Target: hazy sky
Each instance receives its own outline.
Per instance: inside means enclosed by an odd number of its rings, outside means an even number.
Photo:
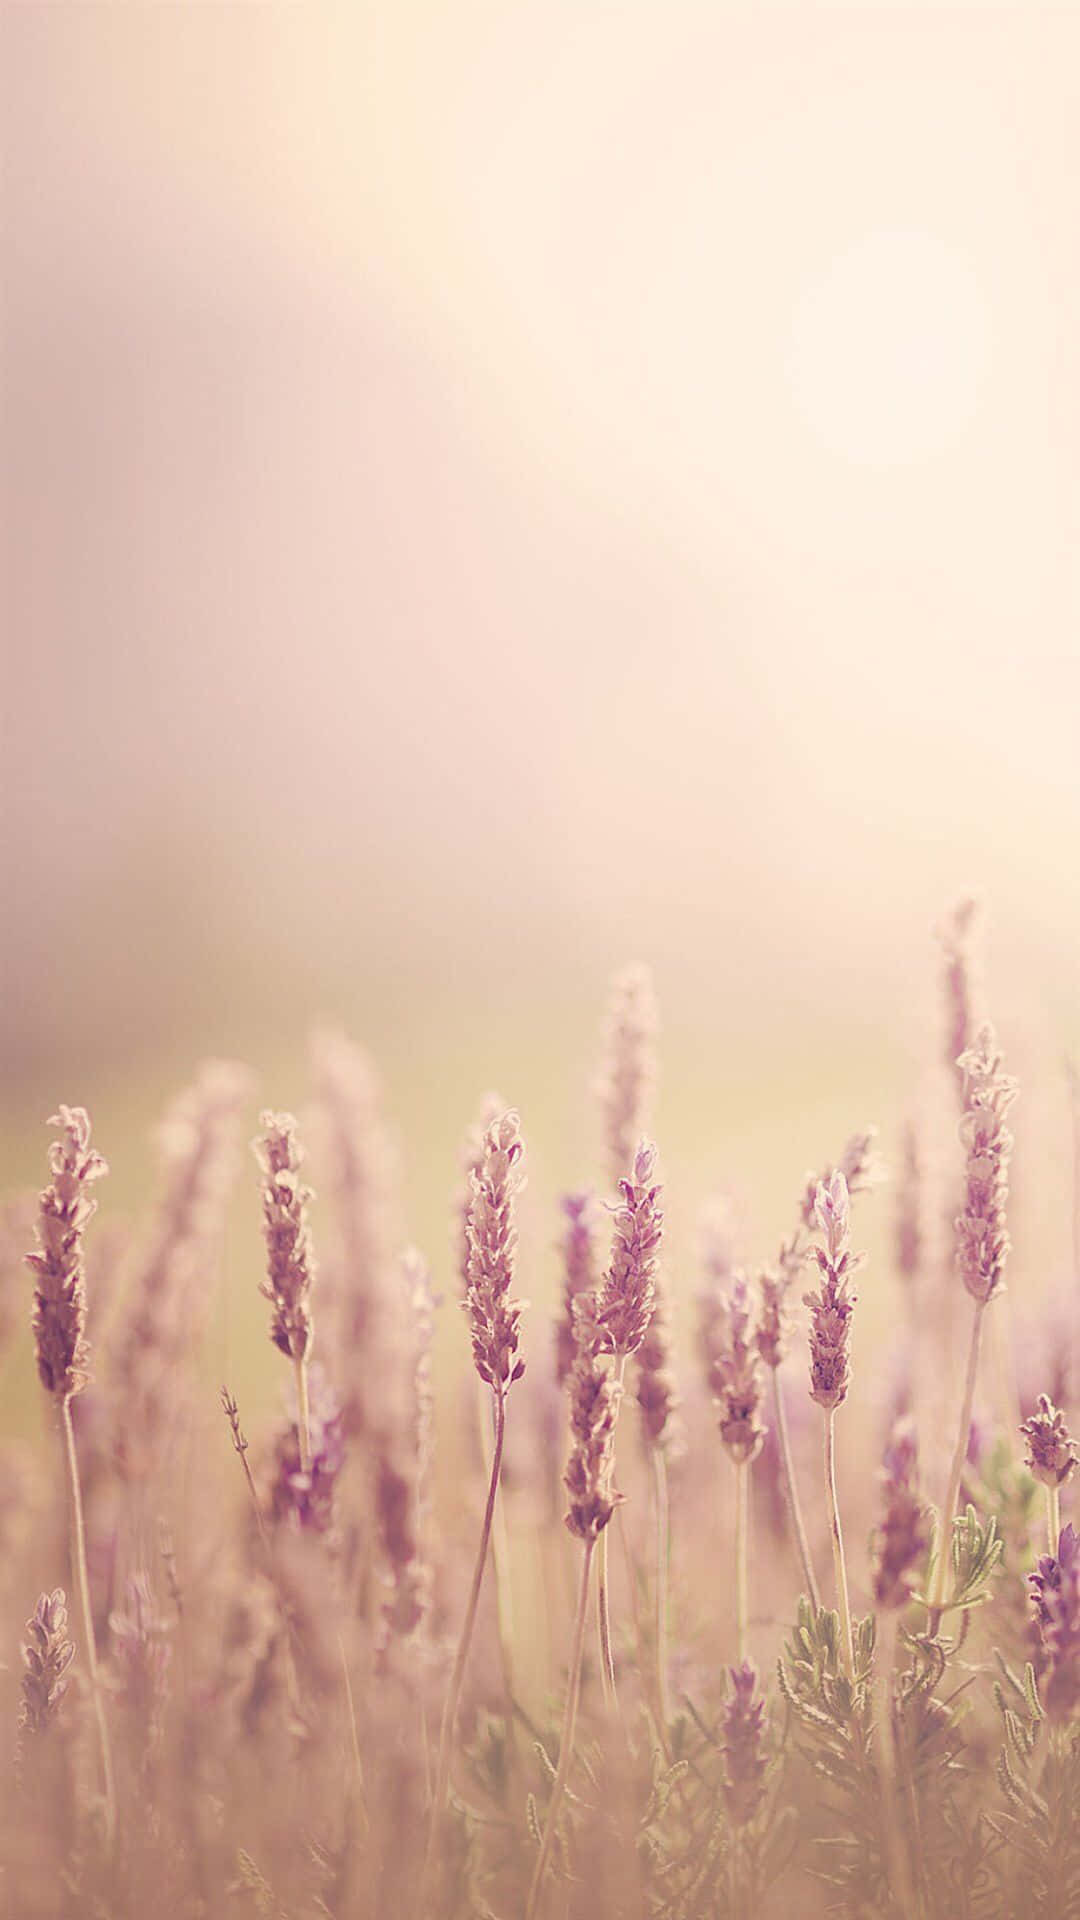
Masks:
[[[4,1008],[9,1059],[33,1088],[74,1048],[84,1063],[234,1047],[328,1009],[384,1024],[435,998],[445,1024],[471,1006],[592,1004],[608,968],[633,952],[654,960],[678,1016],[761,1040],[814,1019],[905,1022],[918,969],[933,984],[929,924],[960,887],[981,884],[993,900],[997,966],[1007,1000],[1073,1040],[1080,954],[1076,451],[1080,436],[1079,13],[1038,7],[793,7],[594,0],[482,6],[9,6],[2,21],[7,535],[4,779],[14,894]]]

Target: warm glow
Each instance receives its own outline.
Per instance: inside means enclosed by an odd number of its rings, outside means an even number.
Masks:
[[[926,461],[944,453],[960,440],[979,408],[992,357],[990,315],[978,281],[963,257],[930,231],[882,229],[869,233],[839,253],[802,291],[793,316],[788,371],[795,403],[816,437],[834,454],[859,465],[886,466]]]

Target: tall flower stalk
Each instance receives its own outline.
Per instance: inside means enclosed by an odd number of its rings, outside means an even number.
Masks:
[[[917,1485],[917,1448],[913,1423],[907,1418],[896,1421],[886,1451],[882,1470],[883,1512],[874,1555],[872,1590],[878,1620],[876,1654],[877,1676],[876,1717],[880,1747],[886,1845],[894,1888],[903,1914],[915,1912],[912,1869],[900,1811],[902,1798],[894,1715],[893,1685],[899,1613],[911,1598],[920,1566],[931,1543],[926,1510]]]
[[[928,1598],[935,1631],[945,1602],[953,1522],[968,1447],[986,1308],[1002,1288],[1010,1244],[1005,1213],[1013,1138],[1005,1122],[1018,1090],[1015,1080],[1005,1073],[992,1026],[983,1024],[974,1045],[961,1055],[958,1064],[963,1073],[964,1109],[959,1132],[967,1156],[963,1209],[955,1223],[957,1268],[974,1305],[958,1432],[941,1509],[933,1574]]]
[[[595,1296],[586,1293],[577,1297],[574,1308],[576,1355],[569,1379],[571,1450],[564,1481],[570,1498],[565,1521],[570,1532],[585,1544],[568,1671],[567,1690],[558,1759],[539,1852],[528,1893],[525,1920],[535,1920],[573,1758],[588,1607],[590,1575],[597,1540],[603,1536],[619,1498],[614,1489],[614,1432],[623,1389],[615,1375]]]
[[[724,1306],[724,1330],[709,1373],[721,1438],[733,1464],[735,1480],[734,1562],[737,1659],[741,1667],[748,1659],[748,1549],[749,1467],[760,1451],[767,1431],[760,1418],[764,1394],[760,1356],[756,1348],[747,1281],[740,1275],[735,1278]]]
[[[759,1279],[759,1320],[756,1335],[757,1352],[772,1378],[772,1400],[785,1496],[807,1592],[815,1611],[821,1606],[820,1595],[802,1512],[791,1449],[781,1368],[787,1353],[789,1338],[789,1295],[803,1264],[805,1256],[800,1234],[796,1233],[782,1245],[776,1266],[763,1269]]]
[[[843,1651],[849,1678],[854,1674],[855,1657],[844,1548],[836,1481],[835,1414],[846,1398],[850,1379],[850,1320],[857,1297],[848,1284],[863,1259],[850,1251],[850,1209],[847,1183],[843,1172],[836,1170],[827,1184],[819,1182],[814,1201],[815,1219],[825,1244],[812,1248],[822,1280],[819,1289],[803,1296],[811,1311],[810,1350],[811,1396],[824,1412],[823,1459],[826,1502],[830,1522],[837,1606],[840,1617]]]
[[[86,1660],[98,1737],[104,1794],[106,1838],[111,1848],[115,1830],[115,1796],[112,1757],[99,1673],[87,1564],[85,1525],[71,1402],[89,1384],[89,1349],[85,1334],[86,1306],[83,1235],[97,1207],[89,1188],[109,1171],[105,1159],[90,1144],[91,1124],[85,1109],[62,1106],[47,1124],[61,1129],[62,1138],[50,1146],[51,1185],[40,1195],[36,1232],[39,1248],[25,1257],[36,1281],[33,1322],[39,1379],[57,1409],[63,1444],[70,1508],[70,1552],[82,1618]]]
[[[518,1113],[511,1110],[492,1121],[486,1130],[479,1166],[470,1173],[471,1195],[467,1223],[468,1248],[467,1288],[463,1306],[470,1323],[473,1362],[479,1377],[491,1390],[494,1434],[489,1481],[478,1553],[443,1712],[423,1885],[427,1887],[448,1794],[452,1751],[460,1700],[488,1553],[502,1465],[507,1391],[524,1374],[524,1361],[518,1357],[521,1302],[512,1297],[517,1245],[514,1202],[523,1185],[523,1144]]]
[[[620,1180],[621,1202],[615,1209],[611,1261],[598,1296],[597,1323],[601,1336],[614,1359],[616,1380],[621,1389],[628,1357],[638,1352],[647,1335],[654,1310],[656,1269],[663,1228],[660,1185],[654,1181],[657,1153],[652,1142],[643,1139],[636,1150],[630,1176]],[[605,1537],[601,1535],[598,1587],[598,1621],[605,1696],[611,1706],[617,1702],[610,1622]]]
[[[269,1273],[260,1290],[272,1302],[271,1339],[276,1347],[293,1362],[298,1408],[297,1428],[301,1473],[310,1475],[312,1462],[308,1369],[313,1334],[310,1295],[316,1267],[306,1212],[313,1193],[299,1178],[304,1156],[292,1114],[267,1111],[260,1116],[264,1132],[252,1145],[262,1173],[264,1227]]]
[[[670,1506],[668,1480],[668,1452],[676,1442],[676,1412],[679,1404],[672,1361],[671,1314],[662,1277],[658,1272],[654,1280],[654,1309],[646,1335],[638,1351],[636,1398],[641,1412],[644,1441],[652,1471],[655,1539],[654,1614],[653,1647],[657,1712],[661,1728],[665,1730],[670,1719],[667,1688],[668,1593],[668,1565],[670,1546]]]
[[[1021,1430],[1027,1442],[1026,1464],[1033,1475],[1044,1486],[1047,1503],[1048,1551],[1055,1555],[1061,1530],[1060,1507],[1060,1489],[1072,1476],[1079,1458],[1076,1444],[1067,1426],[1064,1415],[1044,1393],[1038,1396],[1036,1412],[1022,1425]]]

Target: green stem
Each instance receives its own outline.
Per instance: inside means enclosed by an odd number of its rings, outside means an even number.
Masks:
[[[470,1592],[442,1717],[435,1787],[421,1887],[421,1908],[434,1859],[435,1849],[448,1795],[452,1749],[461,1694],[490,1544],[493,1517],[500,1478],[505,1428],[505,1398],[500,1384],[493,1389],[495,1435],[487,1497],[480,1541]]]
[[[59,1401],[71,1510],[71,1557],[82,1615],[86,1662],[98,1734],[104,1789],[106,1840],[111,1852],[116,1832],[116,1807],[112,1759],[99,1676],[86,1555],[85,1527],[74,1432],[70,1408],[70,1396]]]
[[[589,1579],[595,1541],[586,1541],[569,1669],[567,1694],[557,1770],[551,1793],[540,1851],[531,1881],[524,1920],[534,1920],[550,1855],[573,1755],[573,1746],[581,1686],[581,1672],[587,1616]]]
[[[848,1678],[853,1678],[855,1663],[853,1636],[846,1571],[846,1565],[837,1493],[835,1466],[835,1407],[826,1410],[824,1432],[824,1473],[832,1542],[837,1607],[840,1615],[843,1651]]]
[[[952,1531],[960,1485],[967,1456],[986,1302],[980,1300],[975,1303],[958,1434],[942,1507],[933,1574],[928,1598],[931,1634],[937,1632],[944,1604],[951,1559]]]
[[[783,1479],[789,1513],[797,1545],[808,1595],[815,1612],[821,1608],[821,1597],[812,1562],[796,1484],[786,1414],[785,1402],[778,1367],[772,1370],[776,1429],[783,1471]]]

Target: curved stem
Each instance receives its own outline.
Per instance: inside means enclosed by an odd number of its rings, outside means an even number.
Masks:
[[[651,1449],[653,1460],[656,1515],[655,1655],[657,1702],[665,1744],[670,1715],[667,1682],[668,1610],[668,1566],[670,1531],[670,1510],[666,1458],[662,1447],[654,1444]]]
[[[540,1851],[531,1881],[524,1920],[535,1920],[542,1885],[550,1855],[573,1754],[573,1745],[580,1694],[582,1662],[588,1603],[589,1578],[595,1542],[586,1541],[570,1662],[567,1694],[557,1770],[551,1793]]]
[[[294,1361],[298,1409],[297,1430],[301,1473],[310,1474],[312,1464],[310,1430],[310,1412],[306,1355],[295,1355]]]
[[[835,1469],[835,1408],[830,1408],[825,1414],[824,1441],[824,1471],[832,1541],[837,1606],[840,1616],[843,1649],[848,1678],[853,1677],[855,1664],[853,1637],[846,1571],[846,1567],[837,1493]]]
[[[791,1452],[784,1397],[778,1367],[772,1370],[776,1427],[783,1473],[783,1481],[789,1514],[797,1545],[808,1595],[815,1612],[821,1608],[821,1597],[812,1562],[797,1489]]]
[[[85,1528],[74,1432],[69,1397],[59,1402],[71,1509],[71,1560],[78,1590],[85,1642],[86,1661],[98,1734],[104,1787],[106,1836],[110,1851],[114,1840],[116,1824],[116,1804],[111,1752],[99,1678],[86,1556]]]
[[[933,1575],[929,1596],[931,1633],[936,1633],[944,1603],[951,1558],[952,1529],[960,1486],[967,1455],[986,1301],[976,1301],[973,1318],[958,1435],[942,1506]]]
[[[451,1756],[458,1709],[489,1548],[493,1517],[500,1478],[505,1428],[505,1399],[501,1389],[494,1388],[494,1442],[488,1490],[479,1548],[463,1625],[452,1671],[442,1718],[435,1788],[421,1888],[426,1886],[448,1794]]]
[[[734,1552],[735,1566],[737,1662],[742,1665],[748,1658],[748,1589],[747,1566],[748,1476],[748,1467],[746,1461],[736,1461],[734,1465],[735,1475],[735,1533]]]

